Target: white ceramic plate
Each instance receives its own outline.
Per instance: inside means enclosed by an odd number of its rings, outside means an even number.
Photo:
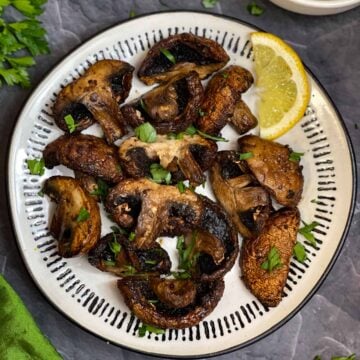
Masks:
[[[61,87],[79,77],[90,64],[104,58],[122,59],[138,67],[150,46],[163,37],[179,32],[191,32],[214,39],[222,45],[231,57],[230,63],[239,64],[253,71],[252,50],[248,35],[256,29],[235,20],[209,14],[189,12],[174,12],[149,15],[127,21],[104,32],[90,40],[68,56],[47,76],[30,97],[19,118],[13,135],[9,157],[9,191],[12,215],[20,250],[30,273],[41,290],[56,307],[79,325],[111,342],[138,351],[162,356],[191,357],[209,356],[242,347],[268,334],[289,319],[309,298],[328,272],[342,245],[351,215],[353,206],[355,176],[349,140],[340,117],[323,90],[309,73],[312,89],[311,102],[304,117],[297,126],[278,141],[292,145],[295,151],[304,152],[303,160],[305,183],[303,197],[299,205],[302,219],[307,222],[315,220],[321,224],[316,230],[317,249],[306,245],[308,259],[303,265],[293,260],[285,290],[285,297],[278,307],[270,309],[265,308],[251,295],[240,279],[238,262],[226,276],[226,287],[224,295],[214,312],[197,326],[182,330],[167,330],[164,335],[149,334],[144,338],[138,338],[137,332],[140,322],[130,313],[116,287],[115,277],[99,271],[88,264],[86,257],[63,259],[58,255],[56,242],[49,234],[48,225],[54,208],[48,199],[37,195],[45,179],[56,174],[73,174],[70,170],[61,166],[45,172],[42,177],[30,175],[25,162],[27,158],[41,157],[44,146],[62,134],[51,117],[52,104]],[[235,149],[237,136],[230,128],[225,128],[222,135],[232,140],[228,143],[220,143],[220,149]],[[148,89],[135,78],[130,100]],[[254,112],[256,95],[251,89],[244,97]],[[103,235],[109,228],[109,221],[103,216]],[[165,246],[173,256],[174,242],[168,241]],[[86,132],[96,133],[100,130],[94,126]],[[210,188],[199,189],[212,197]]]

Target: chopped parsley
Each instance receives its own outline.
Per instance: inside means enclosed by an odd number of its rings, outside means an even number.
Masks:
[[[261,268],[268,271],[269,273],[278,268],[282,266],[279,250],[274,246],[273,245],[267,255],[267,260],[266,260],[261,264]]]
[[[68,128],[70,134],[74,132],[76,130],[77,126],[73,117],[71,114],[69,114],[64,117],[64,120]]]
[[[195,245],[197,236],[197,232],[196,231],[192,233],[190,244],[186,247],[184,235],[178,236],[177,241],[176,249],[178,250],[179,256],[179,268],[186,271],[190,270],[193,266],[197,260],[199,254],[195,253],[194,252]]]
[[[261,6],[257,5],[255,1],[254,1],[249,4],[248,3],[247,9],[250,14],[254,16],[259,16],[263,14],[265,10]]]
[[[156,130],[149,122],[145,122],[145,123],[137,127],[136,127],[134,131],[136,136],[142,141],[148,143],[152,143],[156,141],[156,134],[157,136]]]
[[[289,160],[293,162],[298,162],[302,159],[301,158],[304,154],[305,153],[295,152],[291,152],[289,156]]]
[[[239,156],[239,160],[244,160],[252,158],[254,156],[252,152],[248,152],[244,153],[240,153]]]
[[[112,267],[116,265],[116,262],[115,261],[107,260],[102,260],[105,265],[108,266],[112,266]]]
[[[129,236],[128,237],[129,240],[132,241],[134,240],[136,236],[135,232],[130,232]]]
[[[28,159],[26,160],[27,166],[29,170],[32,175],[38,175],[42,176],[44,174],[45,170],[45,163],[43,158],[39,159]]]
[[[191,278],[191,274],[189,272],[185,271],[180,271],[176,272],[171,272],[171,274],[174,278],[179,280],[183,280]]]
[[[82,207],[81,208],[78,215],[76,219],[76,222],[82,222],[87,220],[88,218],[89,220],[90,214],[86,208]]]
[[[176,64],[176,60],[174,56],[168,49],[162,48],[161,47],[160,51],[171,63]]]
[[[206,111],[205,113],[202,109],[199,109],[198,112],[199,116],[201,116],[201,117],[206,115]]]
[[[130,276],[136,274],[137,271],[136,270],[133,266],[129,265],[125,265],[122,267],[124,271],[122,273],[123,275]]]
[[[153,333],[159,335],[164,334],[166,330],[158,328],[151,325],[143,324],[142,325],[138,330],[138,336],[140,337],[144,337],[146,334],[146,332]]]
[[[107,183],[101,179],[98,179],[97,182],[97,188],[91,192],[90,191],[90,195],[98,196],[103,200],[105,199],[108,193],[109,187]]]
[[[307,224],[303,221],[304,227],[301,228],[297,231],[306,238],[313,247],[316,247],[316,241],[314,236],[312,233],[312,232],[315,228],[315,227],[319,225],[320,224],[315,221],[311,222],[313,223]]]
[[[116,238],[116,236],[115,235],[113,241],[109,243],[109,247],[110,249],[113,253],[115,257],[119,254],[121,250],[121,246],[118,242]]]
[[[159,184],[163,183],[170,184],[171,180],[171,173],[167,170],[163,168],[160,164],[155,163],[150,165],[150,172],[152,177],[151,180]]]
[[[307,256],[304,245],[299,242],[296,242],[296,243],[293,250],[293,254],[298,261],[302,263],[306,260]]]
[[[10,86],[17,84],[26,87],[30,87],[30,81],[28,71],[28,67],[35,65],[34,56],[48,53],[49,49],[46,37],[46,32],[39,21],[35,18],[43,12],[42,6],[47,0],[0,0],[0,87],[4,83]],[[10,5],[26,17],[23,20],[15,22],[9,22],[5,20],[3,15],[4,9]],[[14,18],[18,19],[18,14],[15,14]],[[21,51],[21,56],[17,56],[19,51]],[[14,14],[14,12],[9,12],[9,14]],[[29,52],[32,56],[27,56]]]
[[[129,14],[129,18],[134,18],[136,16],[136,12],[132,9],[133,10],[130,10]]]
[[[192,136],[196,134],[197,130],[193,125],[190,125],[185,131],[185,133]]]
[[[186,191],[186,187],[183,181],[179,181],[176,186],[177,186],[178,189],[180,193],[184,193]]]
[[[145,260],[145,264],[152,265],[156,265],[157,263],[157,261],[155,260]]]
[[[209,8],[214,8],[216,4],[217,4],[219,0],[202,0],[202,4],[204,8],[211,9]]]
[[[221,73],[221,76],[225,79],[227,79],[229,76],[229,74],[225,72]]]
[[[214,136],[203,132],[199,130],[197,130],[197,133],[201,136],[205,138],[213,140],[217,142],[227,142],[230,140],[224,139],[226,138]]]

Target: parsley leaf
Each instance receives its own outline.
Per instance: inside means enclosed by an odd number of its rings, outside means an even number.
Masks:
[[[179,181],[176,186],[177,186],[178,189],[180,193],[184,193],[186,189],[186,187],[183,181]]]
[[[151,325],[143,324],[142,325],[138,330],[138,336],[140,337],[144,337],[146,334],[146,332],[153,333],[160,335],[165,333],[165,330],[163,329],[158,328]]]
[[[124,272],[121,274],[128,276],[130,276],[136,274],[136,270],[133,266],[129,265],[125,265],[123,266]]]
[[[184,235],[178,236],[177,241],[176,249],[178,250],[179,256],[179,268],[184,270],[186,271],[191,269],[197,260],[199,254],[195,253],[194,252],[195,245],[197,236],[197,232],[196,231],[192,233],[192,235],[191,240],[189,245],[187,246],[186,247]]]
[[[24,15],[29,17],[33,17],[39,15],[43,13],[43,9],[40,7],[48,0],[12,0],[11,3],[14,7]]]
[[[239,156],[239,160],[245,160],[253,157],[254,156],[252,152],[248,152],[244,153],[240,153]]]
[[[305,226],[299,229],[298,232],[306,238],[313,247],[316,247],[316,241],[314,236],[312,233],[312,232],[315,228],[315,227],[319,225],[320,224],[315,221],[309,224],[307,224],[303,221],[302,221]]]
[[[216,4],[217,4],[219,0],[202,0],[202,4],[204,8],[211,9],[209,8],[214,8]]]
[[[267,260],[266,260],[261,264],[261,268],[265,270],[268,270],[269,273],[278,268],[282,266],[279,250],[274,246],[272,246],[268,254],[267,255]]]
[[[134,240],[136,236],[135,232],[130,232],[129,236],[128,237],[129,240],[132,241]]]
[[[225,79],[227,79],[229,76],[229,74],[225,72],[221,73],[221,76]]]
[[[186,134],[191,135],[191,136],[196,134],[197,130],[193,125],[190,125],[185,131]]]
[[[74,119],[72,115],[70,114],[69,114],[64,117],[64,120],[68,128],[70,134],[74,132],[76,130],[77,124],[76,124]]]
[[[171,180],[171,173],[162,167],[160,164],[155,163],[150,165],[150,172],[152,177],[151,180],[159,184],[165,182],[166,184],[170,184]]]
[[[34,175],[38,175],[42,176],[44,174],[45,170],[45,163],[43,158],[39,159],[28,159],[26,160],[27,166],[30,171],[31,174]]]
[[[114,240],[112,242],[108,243],[109,245],[110,250],[112,251],[115,257],[119,254],[121,250],[121,246],[118,242],[116,238],[116,236],[114,236]]]
[[[116,262],[115,261],[107,260],[102,260],[105,265],[108,266],[115,266],[116,264]]]
[[[341,357],[335,356],[331,357],[331,360],[356,360],[356,354],[352,354],[349,356],[339,356]]]
[[[168,49],[162,48],[161,47],[160,51],[171,63],[176,64],[176,60],[174,56]]]
[[[76,219],[76,222],[82,222],[87,220],[88,218],[89,220],[90,214],[86,208],[82,207],[81,208],[78,215]]]
[[[254,16],[258,16],[262,15],[265,10],[265,9],[258,5],[257,5],[255,1],[254,1],[249,4],[248,3],[247,9],[250,14]]]
[[[148,143],[152,143],[156,141],[156,131],[154,127],[148,122],[147,122],[143,124],[137,127],[136,127],[134,131],[136,136],[142,141]]]
[[[206,115],[206,111],[205,113],[202,109],[199,109],[198,112],[199,116],[201,116],[201,117]]]
[[[131,9],[133,10],[130,10],[129,14],[129,18],[133,18],[137,15],[136,14],[135,10]]]
[[[306,260],[307,256],[304,245],[299,242],[296,242],[295,247],[294,245],[293,253],[295,257],[298,261],[302,263]]]
[[[289,156],[289,160],[293,162],[298,162],[302,159],[301,158],[304,154],[305,153],[295,152],[291,152]]]
[[[189,272],[185,271],[179,271],[177,272],[171,272],[171,276],[172,274],[176,280],[177,279],[183,280],[191,278],[191,274]]]

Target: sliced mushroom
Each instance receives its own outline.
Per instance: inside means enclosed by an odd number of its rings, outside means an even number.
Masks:
[[[75,122],[75,133],[85,129],[95,122],[99,123],[103,130],[108,143],[112,143],[123,136],[126,132],[125,123],[118,106],[127,98],[131,87],[132,74],[134,70],[132,66],[125,62],[117,60],[101,60],[91,66],[81,77],[62,89],[57,98],[53,108],[53,112],[56,124],[65,132],[70,132],[64,117],[71,114]]]
[[[174,139],[170,138],[165,135],[158,135],[156,142],[152,143],[143,142],[135,137],[129,138],[122,143],[119,148],[119,155],[124,169],[130,177],[137,178],[148,176],[150,175],[150,164],[159,162],[161,166],[171,172],[173,181],[176,182],[180,180],[188,179],[192,185],[199,185],[205,181],[205,177],[204,173],[211,165],[215,157],[217,149],[216,143],[210,140],[205,139],[198,135],[184,135],[179,139]]]
[[[188,74],[181,74],[175,78],[171,78],[167,83],[159,86],[151,90],[139,99],[122,107],[122,113],[126,121],[134,128],[145,122],[150,122],[156,129],[159,134],[166,134],[172,132],[180,132],[185,130],[192,122],[198,113],[203,95],[203,89],[199,78],[196,72],[193,71]]]
[[[95,136],[79,134],[75,136],[64,135],[47,145],[43,151],[43,155],[46,167],[51,169],[55,166],[62,164],[72,169],[103,180],[112,183],[116,183],[124,178],[121,168],[116,147],[109,145],[103,140]]]
[[[283,208],[270,216],[264,228],[258,237],[254,238],[244,239],[241,255],[240,265],[242,273],[242,278],[249,289],[259,300],[264,306],[277,306],[281,300],[283,291],[288,275],[290,261],[296,241],[300,220],[299,211],[295,208]],[[275,248],[280,260],[280,265],[270,271],[261,267],[268,259],[268,255],[272,248]]]
[[[241,153],[251,152],[253,156],[245,160],[249,168],[261,185],[266,188],[279,204],[286,206],[296,206],[301,199],[304,179],[302,173],[302,166],[300,166],[298,161],[292,161],[289,159],[292,151],[289,147],[269,140],[261,139],[260,137],[252,135],[247,135],[240,138],[238,141]]]
[[[89,253],[88,259],[90,264],[96,267],[102,271],[110,272],[122,277],[131,275],[131,276],[139,274],[146,275],[169,273],[171,268],[171,262],[167,253],[156,242],[151,249],[143,250],[138,250],[133,248],[129,239],[120,233],[113,232],[103,237]]]
[[[101,202],[101,196],[97,195],[98,185],[96,178],[90,175],[88,175],[79,171],[74,171],[75,179],[77,179],[79,182],[82,188],[86,190],[97,202]]]
[[[218,200],[230,217],[237,229],[243,237],[251,237],[256,235],[260,232],[272,210],[271,201],[270,197],[267,191],[258,185],[254,177],[250,175],[244,160],[239,160],[239,154],[234,151],[222,151],[217,153],[217,157],[210,171],[210,181],[215,195]]]
[[[206,198],[198,195],[188,190],[181,194],[176,187],[156,184],[146,179],[138,180],[125,180],[116,185],[109,193],[106,204],[107,211],[111,214],[115,222],[124,227],[135,227],[135,238],[132,243],[135,249],[149,249],[153,247],[156,239],[160,236],[173,236],[187,234],[192,232],[200,233],[199,238],[195,237],[195,249],[198,253],[197,260],[189,269],[194,278],[204,281],[212,281],[221,277],[232,268],[238,253],[238,246],[237,235],[232,226],[230,221],[220,207]]]
[[[227,123],[234,113],[236,105],[239,101],[243,92],[247,91],[253,82],[253,77],[249,71],[239,66],[233,65],[214,75],[207,85],[203,101],[201,105],[201,115],[197,120],[197,128],[202,131],[208,134],[217,135],[220,131]]]
[[[188,33],[174,35],[160,41],[151,48],[140,67],[138,74],[139,77],[145,84],[150,85],[159,82],[164,82],[179,74],[186,74],[192,71],[196,71],[202,80],[212,73],[222,68],[229,61],[229,57],[221,46],[213,40],[208,39]]]
[[[144,323],[161,328],[169,328],[180,329],[193,326],[197,324],[213,311],[223,295],[224,289],[224,283],[223,278],[213,282],[199,283],[196,284],[196,295],[192,303],[184,307],[174,307],[164,303],[157,296],[153,290],[149,282],[140,278],[133,277],[131,278],[124,278],[118,281],[118,287],[127,305],[134,314]]]
[[[184,280],[169,279],[151,278],[149,281],[150,287],[161,302],[169,307],[177,309],[186,307],[194,302],[196,295],[196,286],[193,281],[188,279]]]
[[[152,248],[155,241],[159,236],[164,235],[180,234],[188,232],[190,227],[196,226],[200,222],[202,211],[202,202],[200,198],[190,190],[186,190],[182,193],[174,186],[159,185],[147,179],[132,180],[128,179],[118,183],[115,187],[110,190],[106,203],[106,209],[111,214],[114,221],[124,228],[132,228],[136,225],[135,232],[136,236],[133,242],[135,248],[140,249],[147,249]]]
[[[48,195],[50,199],[56,202],[57,206],[50,225],[50,231],[54,237],[58,240],[58,251],[61,256],[68,257],[86,253],[94,247],[100,237],[101,225],[101,221],[99,209],[95,200],[81,188],[80,184],[76,179],[68,177],[55,176],[46,180],[43,189],[44,193]]]
[[[244,134],[257,126],[258,122],[256,118],[252,113],[248,106],[244,101],[240,99],[236,104],[233,114],[228,120],[228,121],[235,129],[240,135]]]

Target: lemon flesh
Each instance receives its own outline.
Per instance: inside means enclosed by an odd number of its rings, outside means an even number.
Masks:
[[[260,97],[258,105],[258,113],[260,129],[260,136],[269,139],[274,139],[282,135],[293,127],[303,116],[310,99],[310,87],[305,70],[299,57],[292,48],[287,45],[284,41],[274,35],[260,32],[251,33],[251,39],[253,46],[255,62],[256,84]]]

